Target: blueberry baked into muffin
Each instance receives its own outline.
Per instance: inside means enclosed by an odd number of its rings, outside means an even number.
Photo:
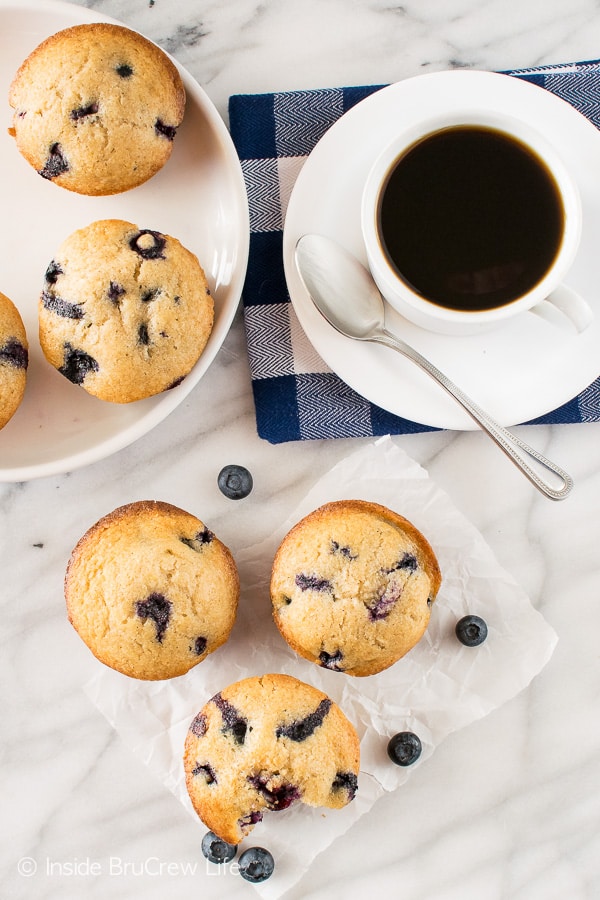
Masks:
[[[100,220],[76,231],[65,240],[48,267],[38,305],[40,343],[47,360],[65,377],[100,399],[118,403],[126,403],[155,395],[180,383],[198,360],[210,336],[214,318],[214,306],[205,274],[196,256],[173,237],[120,220]]]
[[[360,757],[359,742],[355,729],[338,706],[323,692],[290,676],[279,674],[268,674],[238,681],[222,690],[206,703],[192,721],[185,741],[184,762],[187,789],[196,812],[210,830],[228,844],[237,844],[261,821],[265,810],[281,811],[298,802],[317,807],[342,808],[353,799],[357,790]]]
[[[0,428],[4,427],[12,417],[21,403],[25,391],[28,365],[28,345],[25,328],[19,312],[11,300],[0,292]]]
[[[202,661],[228,639],[235,620],[239,596],[239,580],[236,566],[230,552],[199,519],[178,507],[159,501],[137,501],[118,508],[102,518],[85,533],[72,551],[65,577],[65,595],[69,620],[93,654],[106,665],[126,675],[140,679],[159,680],[181,675]]]
[[[9,102],[15,111],[11,132],[22,155],[41,176],[71,191],[87,195],[104,195],[122,192],[142,184],[161,169],[170,157],[176,132],[183,119],[186,99],[184,86],[176,66],[160,48],[136,32],[122,26],[101,23],[79,25],[57,32],[41,43],[20,66],[10,86]]]
[[[421,639],[429,623],[431,606],[442,582],[439,566],[429,542],[408,520],[382,505],[360,500],[344,500],[327,504],[313,511],[293,527],[283,540],[274,558],[270,588],[274,620],[286,641],[300,655],[323,667],[356,676],[376,674],[399,660]]]

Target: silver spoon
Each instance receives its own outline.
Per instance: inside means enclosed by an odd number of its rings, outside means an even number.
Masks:
[[[386,329],[384,301],[368,270],[351,254],[331,239],[317,234],[306,234],[298,240],[295,251],[296,264],[302,280],[314,304],[327,321],[339,332],[349,338],[380,343],[396,350],[415,363],[447,391],[534,485],[543,494],[553,500],[563,500],[573,488],[573,480],[569,474],[496,422],[445,375],[415,349]],[[543,470],[554,474],[553,483],[545,479]],[[531,465],[537,465],[537,472]]]

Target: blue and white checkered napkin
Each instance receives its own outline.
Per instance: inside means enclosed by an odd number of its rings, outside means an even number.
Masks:
[[[412,433],[433,429],[390,414],[361,397],[338,378],[318,356],[300,327],[289,298],[284,274],[282,249],[284,216],[291,190],[303,163],[323,134],[343,113],[382,86],[371,86],[231,96],[229,103],[230,129],[241,163],[249,199],[251,234],[249,264],[242,296],[258,431],[259,435],[273,443],[306,439],[371,436]],[[534,82],[569,102],[600,128],[600,60],[514,71],[506,73]],[[541,423],[572,423],[600,421],[600,377],[578,396],[555,411],[534,421]]]

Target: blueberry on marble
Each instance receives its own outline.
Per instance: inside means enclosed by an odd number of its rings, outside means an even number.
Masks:
[[[206,717],[203,713],[198,713],[194,718],[188,730],[197,737],[202,737],[206,734],[208,725]]]
[[[203,763],[201,764],[197,764],[192,771],[192,775],[195,777],[202,775],[205,779],[207,785],[217,784],[217,779],[216,774],[212,766],[208,763]]]
[[[203,636],[198,636],[195,640],[193,646],[193,651],[197,656],[201,656],[206,651],[207,643],[207,638]]]
[[[127,63],[122,63],[117,66],[115,70],[120,77],[124,79],[130,78],[133,73],[133,67]]]
[[[223,733],[231,732],[237,744],[243,745],[248,727],[248,722],[231,703],[222,697],[221,692],[212,697],[212,701],[220,711],[224,722]]]
[[[74,384],[81,385],[84,381],[88,374],[99,371],[99,365],[97,361],[83,350],[77,349],[67,342],[64,346],[64,351],[63,364],[58,371]]]
[[[356,774],[353,772],[337,772],[334,780],[332,784],[332,790],[346,790],[348,793],[350,802],[354,799],[358,788],[358,780]]]
[[[252,847],[243,852],[239,858],[238,864],[240,875],[246,880],[252,883],[260,883],[265,881],[273,874],[274,868],[274,859],[271,853],[263,847]]]
[[[237,845],[227,843],[217,836],[212,831],[208,831],[203,837],[201,846],[202,852],[206,859],[211,862],[219,864],[231,861],[235,856],[237,852]]]
[[[18,339],[14,338],[10,338],[0,349],[0,362],[9,365],[14,368],[19,369],[28,369],[28,351]]]
[[[130,239],[129,244],[131,249],[144,259],[164,259],[164,250],[166,243],[165,236],[156,231],[145,229],[139,231],[135,236]]]
[[[154,622],[156,630],[156,639],[161,644],[171,616],[172,603],[164,595],[157,592],[152,592],[145,600],[136,602],[135,609],[137,615],[144,621],[148,619]]]
[[[50,146],[48,155],[44,167],[38,172],[42,177],[51,180],[65,173],[69,170],[69,165],[60,144],[56,142]]]
[[[298,573],[295,578],[295,584],[301,591],[312,590],[319,592],[333,591],[333,584],[328,580],[315,575],[309,575],[302,573]]]
[[[173,141],[175,137],[177,131],[177,127],[166,124],[159,118],[155,121],[155,131],[157,135],[162,136],[166,138],[170,141]]]
[[[422,745],[418,736],[412,732],[399,732],[391,738],[387,746],[387,752],[390,759],[397,765],[405,767],[414,764],[421,754]]]
[[[211,543],[214,539],[214,534],[207,528],[202,529],[204,530],[198,532],[192,539],[185,536],[180,537],[179,540],[185,545],[196,552],[200,552],[204,546]]]
[[[45,280],[47,284],[51,285],[55,284],[57,280],[59,275],[63,274],[63,270],[58,262],[52,260],[48,266],[45,275]]]
[[[468,615],[461,618],[457,623],[455,629],[456,636],[460,642],[466,646],[471,647],[479,646],[486,640],[488,631],[486,622],[480,617],[475,615]]]
[[[316,710],[306,716],[287,725],[279,726],[276,730],[276,738],[285,737],[295,742],[301,742],[307,739],[316,729],[322,725],[324,720],[330,709],[332,702],[329,698],[324,698],[319,704]]]
[[[222,493],[230,499],[242,499],[249,495],[253,487],[253,479],[251,474],[248,469],[240,465],[231,464],[223,467],[219,473],[217,480],[218,486]]]
[[[342,651],[338,648],[332,655],[325,651],[321,651],[319,655],[319,662],[322,667],[335,671],[343,671],[342,663],[343,655]]]
[[[85,106],[82,106],[71,110],[70,116],[71,120],[76,121],[98,113],[99,107],[97,102],[92,102]]]
[[[271,780],[272,776],[258,775],[253,776],[248,776],[248,780],[264,799],[269,809],[273,811],[280,811],[286,809],[301,797],[299,788],[289,783],[285,782],[279,785],[268,787]]]
[[[44,290],[41,297],[44,308],[63,318],[67,318],[75,320],[79,320],[83,318],[84,312],[80,303],[73,303],[62,298],[49,291]]]

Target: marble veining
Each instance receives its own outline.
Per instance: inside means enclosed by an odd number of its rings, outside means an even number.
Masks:
[[[361,444],[357,439],[271,446],[257,438],[242,317],[239,312],[225,343],[202,381],[170,417],[139,442],[85,469],[24,484],[0,484],[1,733],[0,896],[20,900],[204,898],[244,898],[254,890],[232,874],[209,874],[199,848],[204,829],[122,744],[82,690],[98,666],[66,621],[61,582],[70,550],[87,527],[112,508],[134,499],[164,499],[197,513],[232,550],[268,535],[323,473]],[[600,719],[599,594],[600,424],[521,428],[523,437],[570,470],[577,486],[568,501],[554,505],[540,496],[479,433],[432,433],[392,439],[422,465],[482,533],[500,562],[521,584],[560,638],[552,660],[526,691],[489,716],[449,737],[398,793],[386,796],[322,857],[316,858],[289,900],[356,898],[374,894],[422,900],[590,900],[600,895]],[[423,72],[462,66],[499,69],[600,57],[600,8],[594,0],[447,0],[406,0],[402,5],[384,0],[231,0],[227,4],[213,0],[97,0],[81,4],[137,28],[165,48],[198,79],[226,121],[229,94],[392,81]],[[232,461],[247,466],[254,476],[254,492],[243,502],[228,501],[216,488],[219,469]]]

